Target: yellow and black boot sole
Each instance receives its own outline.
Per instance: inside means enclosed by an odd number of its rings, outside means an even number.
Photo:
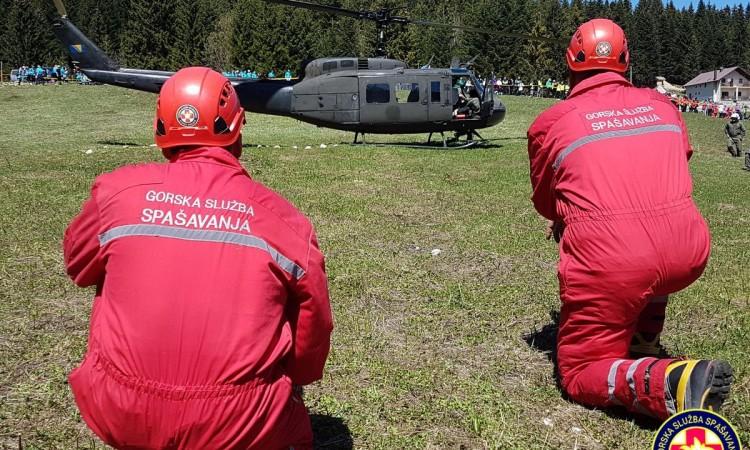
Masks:
[[[667,367],[665,389],[667,399],[668,409],[672,409],[674,413],[692,409],[701,409],[715,411],[719,411],[722,405],[728,398],[731,384],[734,380],[733,371],[728,362],[721,360],[686,360],[673,362]]]

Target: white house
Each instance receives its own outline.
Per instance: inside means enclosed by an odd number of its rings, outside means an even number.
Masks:
[[[723,101],[750,101],[750,72],[738,67],[730,67],[702,73],[697,76],[684,85],[686,91],[686,95],[690,98],[701,100],[707,100],[716,102]]]

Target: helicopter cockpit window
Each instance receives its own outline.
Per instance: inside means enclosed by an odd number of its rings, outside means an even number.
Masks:
[[[439,81],[432,81],[431,84],[431,102],[435,103],[439,103],[441,100],[441,82]]]
[[[353,68],[354,66],[354,60],[342,60],[340,63],[341,68]]]
[[[366,103],[390,103],[390,86],[386,83],[374,83],[372,84],[368,84],[366,88]]]
[[[338,66],[337,61],[330,61],[328,62],[324,62],[323,65],[323,70],[324,72],[328,72],[337,69]]]
[[[395,91],[397,103],[408,103],[419,102],[419,83],[397,83]]]

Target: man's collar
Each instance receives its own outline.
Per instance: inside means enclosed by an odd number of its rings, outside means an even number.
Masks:
[[[230,166],[244,171],[243,167],[235,156],[226,149],[219,147],[201,147],[191,150],[185,150],[178,152],[169,159],[171,163],[195,160],[206,160],[224,165]]]
[[[606,71],[587,78],[581,81],[572,88],[568,97],[569,98],[578,95],[586,90],[606,84],[616,83],[631,86],[633,85],[619,73],[610,71]]]

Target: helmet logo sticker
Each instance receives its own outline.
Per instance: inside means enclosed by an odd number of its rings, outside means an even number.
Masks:
[[[606,41],[602,41],[598,43],[597,43],[595,51],[597,56],[600,57],[605,57],[610,56],[610,55],[612,51],[612,47],[610,43]]]
[[[191,105],[187,104],[179,107],[177,111],[176,118],[179,124],[185,127],[192,127],[196,125],[199,119],[199,114],[196,108]]]

